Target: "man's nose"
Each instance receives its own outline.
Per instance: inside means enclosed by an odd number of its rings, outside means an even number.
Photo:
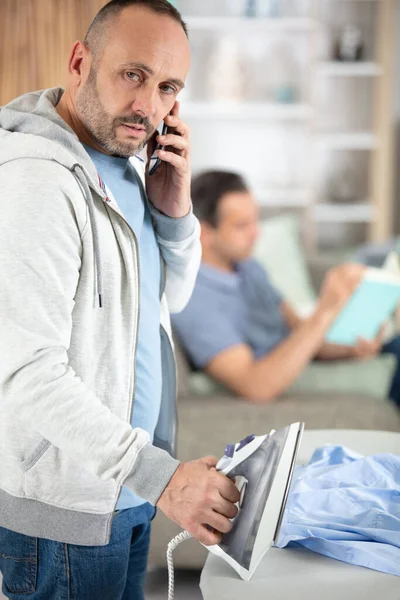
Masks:
[[[156,110],[156,103],[157,89],[151,86],[144,86],[139,90],[137,91],[135,99],[132,104],[132,107],[134,111],[144,117],[151,117],[155,114]]]

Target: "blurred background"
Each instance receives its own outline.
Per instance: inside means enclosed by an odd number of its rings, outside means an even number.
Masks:
[[[240,171],[249,181],[266,217],[288,211],[298,216],[304,243],[309,251],[345,252],[361,243],[387,241],[400,232],[400,220],[395,199],[400,199],[400,182],[395,165],[400,143],[396,143],[396,129],[400,131],[400,79],[396,61],[396,30],[400,32],[400,0],[174,0],[189,26],[193,56],[192,69],[182,99],[182,114],[192,127],[194,172],[211,167],[222,167]],[[92,18],[105,0],[2,0],[0,4],[0,70],[1,76],[0,105],[25,92],[65,84],[68,54],[74,40],[83,36]]]

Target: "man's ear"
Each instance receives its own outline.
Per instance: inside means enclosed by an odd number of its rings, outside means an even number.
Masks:
[[[211,225],[208,222],[200,220],[201,230],[201,243],[205,245],[209,245],[213,239],[216,229]]]
[[[91,61],[91,57],[89,49],[81,42],[77,41],[74,45],[69,59],[68,68],[69,75],[75,86],[78,87],[86,81],[90,69]]]

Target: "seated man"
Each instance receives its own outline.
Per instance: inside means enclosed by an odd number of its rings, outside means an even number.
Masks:
[[[382,350],[381,335],[374,341],[360,340],[354,348],[327,344],[324,339],[331,325],[361,280],[365,267],[354,264],[345,264],[332,269],[326,276],[315,312],[307,319],[301,320],[290,305],[272,285],[264,268],[251,256],[258,232],[258,211],[257,206],[244,180],[235,173],[211,171],[200,175],[192,181],[193,208],[202,225],[203,260],[191,300],[184,311],[172,317],[177,336],[195,368],[200,369],[236,393],[252,401],[261,403],[273,400],[287,389],[313,359],[326,360],[364,358],[372,357]],[[400,377],[398,373],[393,384],[392,398],[400,388]],[[396,352],[396,341],[385,350]]]

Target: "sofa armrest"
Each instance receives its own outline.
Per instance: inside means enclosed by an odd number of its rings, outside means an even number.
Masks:
[[[176,363],[177,383],[177,389],[178,397],[185,397],[189,392],[189,379],[191,370],[188,362],[184,352],[180,343],[175,333],[173,331],[173,338],[175,359]]]

